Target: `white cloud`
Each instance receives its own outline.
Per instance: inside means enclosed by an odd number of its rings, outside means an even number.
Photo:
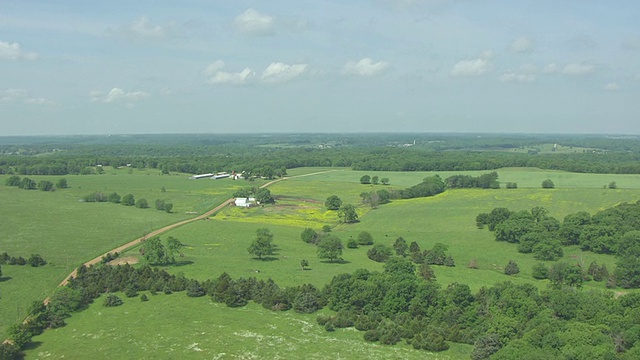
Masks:
[[[534,46],[534,42],[532,39],[522,36],[517,38],[509,45],[508,49],[510,52],[517,53],[523,53],[530,52],[533,50]]]
[[[53,105],[57,104],[53,101],[45,98],[32,98],[28,96],[29,92],[25,90],[21,89],[7,89],[4,93],[0,98],[0,102],[7,102],[12,103],[21,102],[25,104],[32,105]]]
[[[39,56],[35,53],[28,53],[23,51],[20,44],[16,42],[12,43],[0,41],[0,60],[9,60],[13,61],[22,60],[34,60]]]
[[[536,80],[536,75],[534,74],[528,73],[530,74],[524,73],[516,73],[511,71],[507,71],[507,72],[500,76],[499,80],[503,82],[514,82],[525,83],[532,82]]]
[[[45,98],[30,98],[26,100],[25,101],[26,104],[37,105],[55,105],[57,104],[53,101]]]
[[[253,75],[253,71],[249,68],[245,68],[243,71],[235,73],[229,72],[225,72],[219,71],[212,76],[209,80],[210,83],[215,84],[224,84],[239,85],[244,83]]]
[[[243,84],[249,80],[254,74],[254,73],[250,68],[246,68],[240,72],[228,72],[222,71],[225,65],[223,61],[217,60],[207,66],[202,72],[207,78],[207,82],[214,84],[225,84],[238,85]]]
[[[562,73],[568,75],[583,75],[587,74],[592,73],[595,71],[595,66],[593,65],[582,63],[572,63],[568,64],[563,68]]]
[[[130,103],[135,101],[139,101],[150,97],[149,93],[141,91],[137,91],[125,92],[122,88],[113,87],[106,95],[100,91],[94,90],[89,93],[92,102],[97,102],[112,103],[123,102]]]
[[[303,74],[308,68],[308,64],[296,64],[290,65],[279,62],[277,63],[271,63],[263,72],[261,78],[263,82],[273,83],[277,83],[286,82],[292,80],[297,77]]]
[[[242,34],[254,36],[267,36],[275,34],[275,21],[274,17],[259,12],[251,8],[250,8],[235,18],[234,24],[237,30]]]
[[[477,59],[472,59],[462,60],[455,64],[451,72],[452,76],[461,76],[465,77],[474,76],[478,76],[483,74],[491,70],[491,64],[490,60],[492,59],[494,55],[493,51],[489,50],[482,51]]]
[[[609,83],[604,86],[604,90],[611,91],[615,91],[620,89],[620,87],[617,83],[613,82],[611,83]]]
[[[22,89],[6,89],[2,97],[0,97],[0,101],[7,102],[12,102],[18,100],[27,96],[27,91]]]
[[[218,60],[210,64],[203,70],[203,74],[206,76],[210,76],[209,77],[214,75],[224,67],[224,62],[220,60]]]
[[[554,63],[550,63],[543,68],[543,73],[545,73],[549,74],[558,72],[558,66]]]
[[[362,76],[367,77],[371,77],[380,74],[389,68],[389,63],[385,61],[381,61],[374,63],[372,59],[368,58],[363,58],[357,62],[351,61],[346,63],[343,68],[343,73],[345,74]]]
[[[121,33],[130,40],[135,41],[159,41],[164,40],[169,37],[174,26],[173,24],[159,25],[152,24],[147,16],[143,16],[121,29]]]

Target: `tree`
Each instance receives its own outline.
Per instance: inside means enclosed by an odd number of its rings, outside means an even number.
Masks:
[[[509,260],[508,264],[506,265],[504,269],[504,273],[507,275],[514,275],[519,273],[521,271],[520,270],[516,262],[512,260]]]
[[[408,246],[405,239],[402,237],[398,237],[395,241],[393,245],[396,255],[400,256],[405,257],[408,255]]]
[[[358,243],[356,239],[350,238],[347,243],[347,247],[351,249],[355,249],[358,248]]]
[[[38,189],[42,191],[52,191],[54,190],[54,186],[53,182],[47,180],[43,180],[39,182],[38,183]]]
[[[517,183],[513,182],[507,182],[505,186],[505,188],[510,189],[517,189]]]
[[[29,178],[25,177],[24,179],[23,177],[18,186],[19,188],[27,190],[35,190],[37,185],[35,181]]]
[[[609,183],[608,186],[609,189],[617,189],[617,185],[615,181],[613,181]]]
[[[113,307],[122,305],[123,303],[122,299],[117,296],[114,294],[107,294],[103,302],[103,306],[108,307]]]
[[[368,250],[367,255],[371,260],[378,262],[386,262],[392,256],[393,252],[392,248],[389,247],[383,244],[375,244],[372,248]]]
[[[28,264],[33,267],[37,267],[46,265],[48,263],[38,254],[32,254],[27,261],[27,265]]]
[[[20,176],[17,176],[15,175],[8,178],[7,179],[5,183],[8,186],[19,186],[21,182],[21,180]]]
[[[121,204],[127,206],[134,206],[135,204],[135,198],[132,194],[128,194],[124,196],[123,196],[121,200]]]
[[[312,244],[316,244],[318,240],[318,234],[311,228],[306,228],[302,231],[301,236],[301,238],[304,242]]]
[[[300,264],[303,271],[309,266],[309,262],[305,259],[304,259],[302,260],[301,260]]]
[[[164,211],[165,204],[165,200],[160,199],[156,199],[154,205],[156,210]]]
[[[349,204],[345,204],[338,210],[338,215],[343,223],[351,223],[356,222],[358,218],[358,214],[357,213],[354,205]]]
[[[541,184],[542,188],[547,189],[551,189],[555,188],[555,185],[553,181],[549,179],[545,179]]]
[[[171,213],[173,206],[173,204],[171,203],[165,203],[164,206],[164,211],[167,213]]]
[[[532,274],[535,279],[539,279],[540,280],[548,278],[549,269],[547,267],[544,263],[538,263],[533,266]]]
[[[143,257],[151,264],[164,265],[171,264],[175,262],[175,258],[173,255],[172,251],[163,245],[160,238],[156,236],[150,239],[144,241],[143,253]]]
[[[371,245],[374,243],[372,235],[368,232],[366,231],[362,231],[358,234],[357,239],[357,241],[359,245]]]
[[[135,202],[135,206],[142,209],[147,208],[149,207],[148,202],[145,198],[140,198]]]
[[[331,226],[329,225],[323,225],[322,230],[323,233],[327,234],[331,232]]]
[[[264,255],[273,255],[275,250],[275,246],[273,243],[273,236],[271,232],[266,228],[260,228],[256,230],[256,237],[253,241],[248,248],[248,252],[252,255],[256,256],[261,260]]]
[[[107,201],[113,203],[120,203],[121,201],[121,196],[115,192],[107,196]]]
[[[548,277],[553,288],[559,289],[565,286],[580,288],[583,282],[583,275],[581,267],[576,264],[572,264],[567,262],[555,262],[548,271]]]
[[[427,281],[431,282],[436,280],[436,276],[434,271],[433,270],[429,264],[424,263],[422,264],[421,264],[418,271],[419,271],[420,278],[421,277]]]
[[[261,204],[271,204],[275,202],[274,198],[273,198],[269,189],[265,188],[259,188],[255,193],[255,197],[257,202]],[[272,174],[270,178],[274,178]]]
[[[370,184],[371,182],[371,177],[368,175],[363,175],[360,179],[360,183],[363,184]]]
[[[384,177],[386,178],[381,178],[381,180],[380,180],[383,185],[388,185],[389,183],[389,178]]]
[[[376,174],[375,176],[371,177],[371,183],[375,185],[377,185],[379,182],[379,178]]]
[[[339,210],[342,205],[342,200],[336,195],[332,195],[327,198],[327,199],[325,203],[325,207],[329,210]]]
[[[333,262],[341,257],[342,253],[343,246],[341,240],[337,236],[333,235],[329,235],[321,239],[317,245],[318,249],[317,250],[318,258],[323,259],[327,259],[332,262]]]

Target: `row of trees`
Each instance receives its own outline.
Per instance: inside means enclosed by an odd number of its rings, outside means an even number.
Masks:
[[[17,187],[21,189],[29,190],[33,190],[38,189],[42,191],[55,191],[56,188],[62,189],[68,187],[67,181],[64,177],[58,180],[55,185],[52,181],[46,180],[42,180],[37,182],[27,177],[22,178],[14,175],[8,178],[5,183],[8,186],[13,186]]]
[[[128,194],[121,196],[116,192],[105,194],[101,192],[94,192],[94,193],[87,195],[81,199],[85,202],[108,202],[116,204],[120,204],[126,206],[134,206],[138,208],[145,209],[150,207],[149,203],[146,198],[138,198],[137,200],[133,194]],[[162,199],[155,199],[155,209],[169,213],[171,213],[174,205]]]
[[[46,265],[47,261],[38,254],[33,254],[27,259],[21,256],[16,257],[14,256],[10,256],[7,252],[3,252],[0,256],[0,265],[8,264],[9,265],[29,265],[33,267],[37,267]]]
[[[483,174],[479,176],[475,177],[468,175],[457,175],[451,176],[445,179],[445,183],[448,188],[471,188],[496,189],[500,188],[500,184],[498,180],[498,176],[497,172],[490,172],[492,173]]]
[[[368,175],[363,175],[360,179],[360,183],[363,184],[371,184],[376,185],[381,183],[384,185],[388,185],[389,183],[389,178],[385,177],[384,178],[380,178],[376,175],[372,176],[372,177]]]

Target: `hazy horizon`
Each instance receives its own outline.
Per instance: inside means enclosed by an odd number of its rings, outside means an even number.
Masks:
[[[93,2],[5,1],[0,19],[0,136],[184,134],[400,133],[640,135],[640,3],[629,1],[603,2],[597,1],[417,0],[299,1],[181,1]]]

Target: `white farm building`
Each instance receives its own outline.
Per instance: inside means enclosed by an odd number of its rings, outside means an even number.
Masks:
[[[235,206],[242,207],[252,207],[257,205],[256,199],[251,197],[249,198],[236,198],[234,202]]]
[[[199,179],[210,178],[214,176],[214,174],[212,173],[209,173],[205,174],[193,175],[188,179]]]

